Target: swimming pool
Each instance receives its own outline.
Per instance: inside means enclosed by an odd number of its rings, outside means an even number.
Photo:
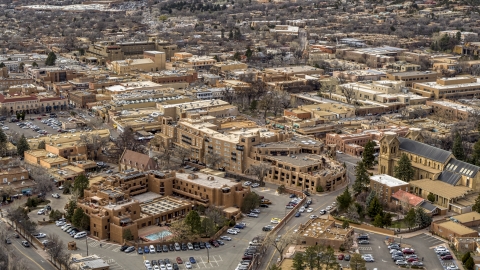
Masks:
[[[166,230],[156,233],[145,236],[145,238],[151,241],[154,241],[160,239],[165,238],[173,234],[170,231]]]

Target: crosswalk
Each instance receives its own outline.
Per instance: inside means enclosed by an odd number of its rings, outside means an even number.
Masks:
[[[358,247],[358,250],[361,251],[372,251],[373,250],[372,247]]]

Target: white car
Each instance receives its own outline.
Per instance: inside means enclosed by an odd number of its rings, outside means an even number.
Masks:
[[[252,188],[256,188],[260,186],[258,183],[255,183],[251,185]]]
[[[41,209],[36,213],[39,215],[44,215],[45,213],[45,209]]]
[[[343,152],[338,150],[337,149],[336,153],[341,154],[343,154]]]
[[[305,211],[307,211],[307,213],[309,213],[313,212],[314,209],[313,208],[309,208]]]
[[[301,207],[299,210],[300,214],[301,213],[305,212],[305,207]]]
[[[193,250],[193,246],[192,243],[189,242],[188,241],[187,246],[189,250]]]
[[[250,186],[252,183],[249,181],[248,181],[244,183],[244,186]]]
[[[46,236],[46,234],[44,233],[39,233],[34,236],[38,239],[39,238],[45,238]]]
[[[185,265],[186,269],[192,269],[192,266],[190,262],[188,261],[184,263],[186,264]]]
[[[258,216],[258,214],[252,212],[247,215],[248,217],[252,217],[257,218]]]
[[[151,264],[149,260],[145,260],[144,263],[145,267],[148,267],[146,268],[151,267]]]
[[[8,126],[4,126],[3,128],[2,126],[2,130],[9,130],[9,127]]]
[[[328,211],[330,211],[332,208],[332,206],[327,206],[326,209]]]
[[[173,270],[173,268],[171,264],[166,264],[166,269],[169,270]]]
[[[151,254],[155,253],[155,249],[154,245],[150,245],[149,248],[150,251],[148,252]]]
[[[221,241],[222,240],[230,241],[233,239],[231,237],[227,236],[220,236]]]
[[[61,196],[57,193],[54,193],[53,192],[52,197],[55,198],[59,199],[60,197]]]
[[[56,221],[56,226],[62,226],[66,224],[64,221]]]
[[[229,234],[237,235],[238,233],[238,232],[234,230],[228,229],[227,232]]]
[[[310,219],[315,219],[319,217],[315,215],[310,215]]]

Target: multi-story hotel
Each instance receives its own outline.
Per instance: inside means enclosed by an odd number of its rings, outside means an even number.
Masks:
[[[144,234],[142,229],[152,225],[169,222],[183,217],[196,205],[202,205],[206,207],[211,205],[221,208],[228,219],[239,212],[245,195],[249,193],[250,189],[242,186],[242,184],[225,178],[198,173],[192,174],[155,171],[141,172],[131,169],[120,173],[116,174],[92,183],[84,193],[84,199],[78,200],[77,205],[82,208],[90,218],[90,229],[92,236],[101,239],[109,239],[114,242],[123,243],[123,232],[129,229],[136,240]]]

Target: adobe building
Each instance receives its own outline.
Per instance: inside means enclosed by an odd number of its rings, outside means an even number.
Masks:
[[[208,175],[201,173],[189,174],[180,172],[156,171],[141,172],[134,169],[129,170],[109,176],[95,181],[91,180],[90,187],[84,191],[84,199],[77,200],[77,206],[83,208],[85,212],[90,218],[90,230],[93,237],[100,239],[109,239],[114,242],[123,243],[123,233],[126,229],[130,229],[136,241],[139,237],[139,231],[147,227],[169,222],[183,218],[196,205],[202,205],[206,207],[211,205],[221,208],[226,217],[230,218],[239,213],[245,195],[249,193],[250,189],[237,182],[217,176]]]
[[[350,227],[345,229],[340,226],[336,225],[334,220],[328,220],[316,218],[314,219],[309,219],[305,224],[301,224],[297,232],[300,236],[301,245],[302,244],[309,246],[319,245],[326,246],[330,246],[336,250],[340,250],[340,247],[345,248],[347,251],[353,243],[354,239],[354,229]]]
[[[113,61],[106,65],[114,72],[119,75],[123,75],[138,71],[147,72],[154,72],[165,69],[166,57],[165,52],[155,51],[144,51],[144,59],[130,59]]]
[[[415,83],[413,85],[411,91],[419,95],[437,100],[440,99],[452,99],[469,98],[473,98],[477,97],[480,93],[480,80],[474,77],[464,76],[458,76],[460,77],[446,78],[438,78],[435,82]]]
[[[434,82],[440,75],[439,73],[430,71],[411,71],[407,72],[401,72],[387,73],[386,79],[393,81],[400,81],[405,82],[405,86],[408,87],[412,87],[413,84],[419,82]]]

